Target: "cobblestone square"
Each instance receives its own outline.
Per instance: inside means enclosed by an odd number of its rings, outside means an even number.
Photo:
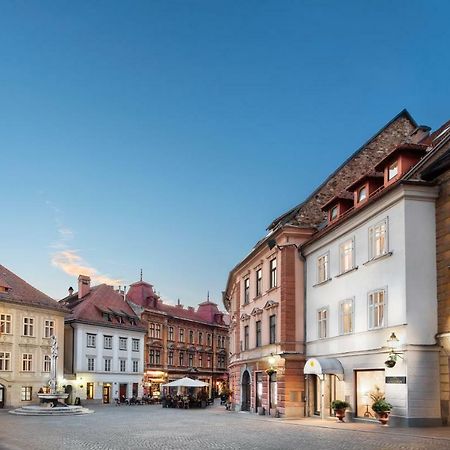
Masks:
[[[437,450],[450,449],[450,431],[446,428],[429,430],[382,428],[376,424],[368,425],[323,423],[310,420],[281,420],[245,413],[228,412],[218,406],[203,410],[164,409],[159,406],[97,406],[94,414],[68,417],[31,417],[13,416],[4,411],[0,412],[0,450],[49,450],[72,449],[105,450],[128,449],[331,449],[416,449]]]

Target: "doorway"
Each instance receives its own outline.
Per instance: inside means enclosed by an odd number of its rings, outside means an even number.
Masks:
[[[372,369],[368,370],[355,370],[355,379],[356,417],[362,417],[368,419],[375,419],[375,415],[369,406],[373,403],[371,396],[372,394],[376,394],[378,390],[384,393],[385,389],[385,373],[384,369]]]
[[[121,383],[119,386],[119,390],[120,402],[122,402],[123,403],[127,397],[127,384],[125,384]]]
[[[108,404],[110,403],[111,389],[111,385],[109,384],[103,384],[103,402],[104,404]]]
[[[241,410],[244,411],[250,411],[250,375],[248,371],[249,370],[245,370],[242,376],[242,383],[241,387],[242,391],[242,401]]]
[[[263,386],[263,373],[261,372],[257,372],[256,375],[256,407],[258,410],[258,407],[262,407]]]
[[[0,408],[4,408],[5,400],[5,390],[6,390],[4,385],[0,384]]]

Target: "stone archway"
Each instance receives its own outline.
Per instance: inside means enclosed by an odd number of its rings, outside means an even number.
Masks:
[[[242,397],[241,410],[244,411],[250,411],[251,391],[251,386],[250,375],[248,371],[249,370],[245,370],[242,375],[242,379],[241,386]]]
[[[4,408],[5,403],[5,399],[6,389],[4,385],[0,383],[0,408]]]

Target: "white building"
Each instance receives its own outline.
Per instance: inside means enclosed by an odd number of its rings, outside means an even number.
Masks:
[[[328,212],[328,224],[300,249],[306,259],[306,306],[307,360],[304,371],[308,376],[307,391],[309,415],[331,416],[330,400],[339,399],[349,402],[353,416],[362,419],[374,419],[370,396],[378,388],[385,393],[386,400],[393,405],[391,420],[393,424],[411,425],[440,424],[439,387],[437,381],[439,372],[438,349],[435,339],[437,327],[435,231],[434,201],[438,192],[435,187],[413,182],[405,175],[426,151],[426,147],[408,144],[398,147],[374,168],[385,173],[372,172],[351,185],[346,192],[336,196],[322,208]]]
[[[144,338],[146,329],[125,300],[123,294],[104,284],[90,288],[90,277],[80,275],[78,279],[78,293],[71,291],[69,296],[60,301],[73,312],[65,321],[65,373],[66,383],[71,384],[73,388],[72,397],[94,402],[110,403],[116,398],[124,399],[134,396],[141,397],[143,390],[144,356]]]

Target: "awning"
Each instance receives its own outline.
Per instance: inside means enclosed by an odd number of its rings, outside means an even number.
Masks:
[[[306,361],[304,368],[304,375],[312,374],[320,376],[326,374],[333,374],[337,376],[341,379],[343,379],[344,371],[341,363],[338,359],[334,358],[311,358]]]
[[[201,381],[200,380],[196,380],[186,377],[183,378],[178,380],[176,380],[171,382],[163,385],[163,387],[204,387],[209,386],[209,384]]]

